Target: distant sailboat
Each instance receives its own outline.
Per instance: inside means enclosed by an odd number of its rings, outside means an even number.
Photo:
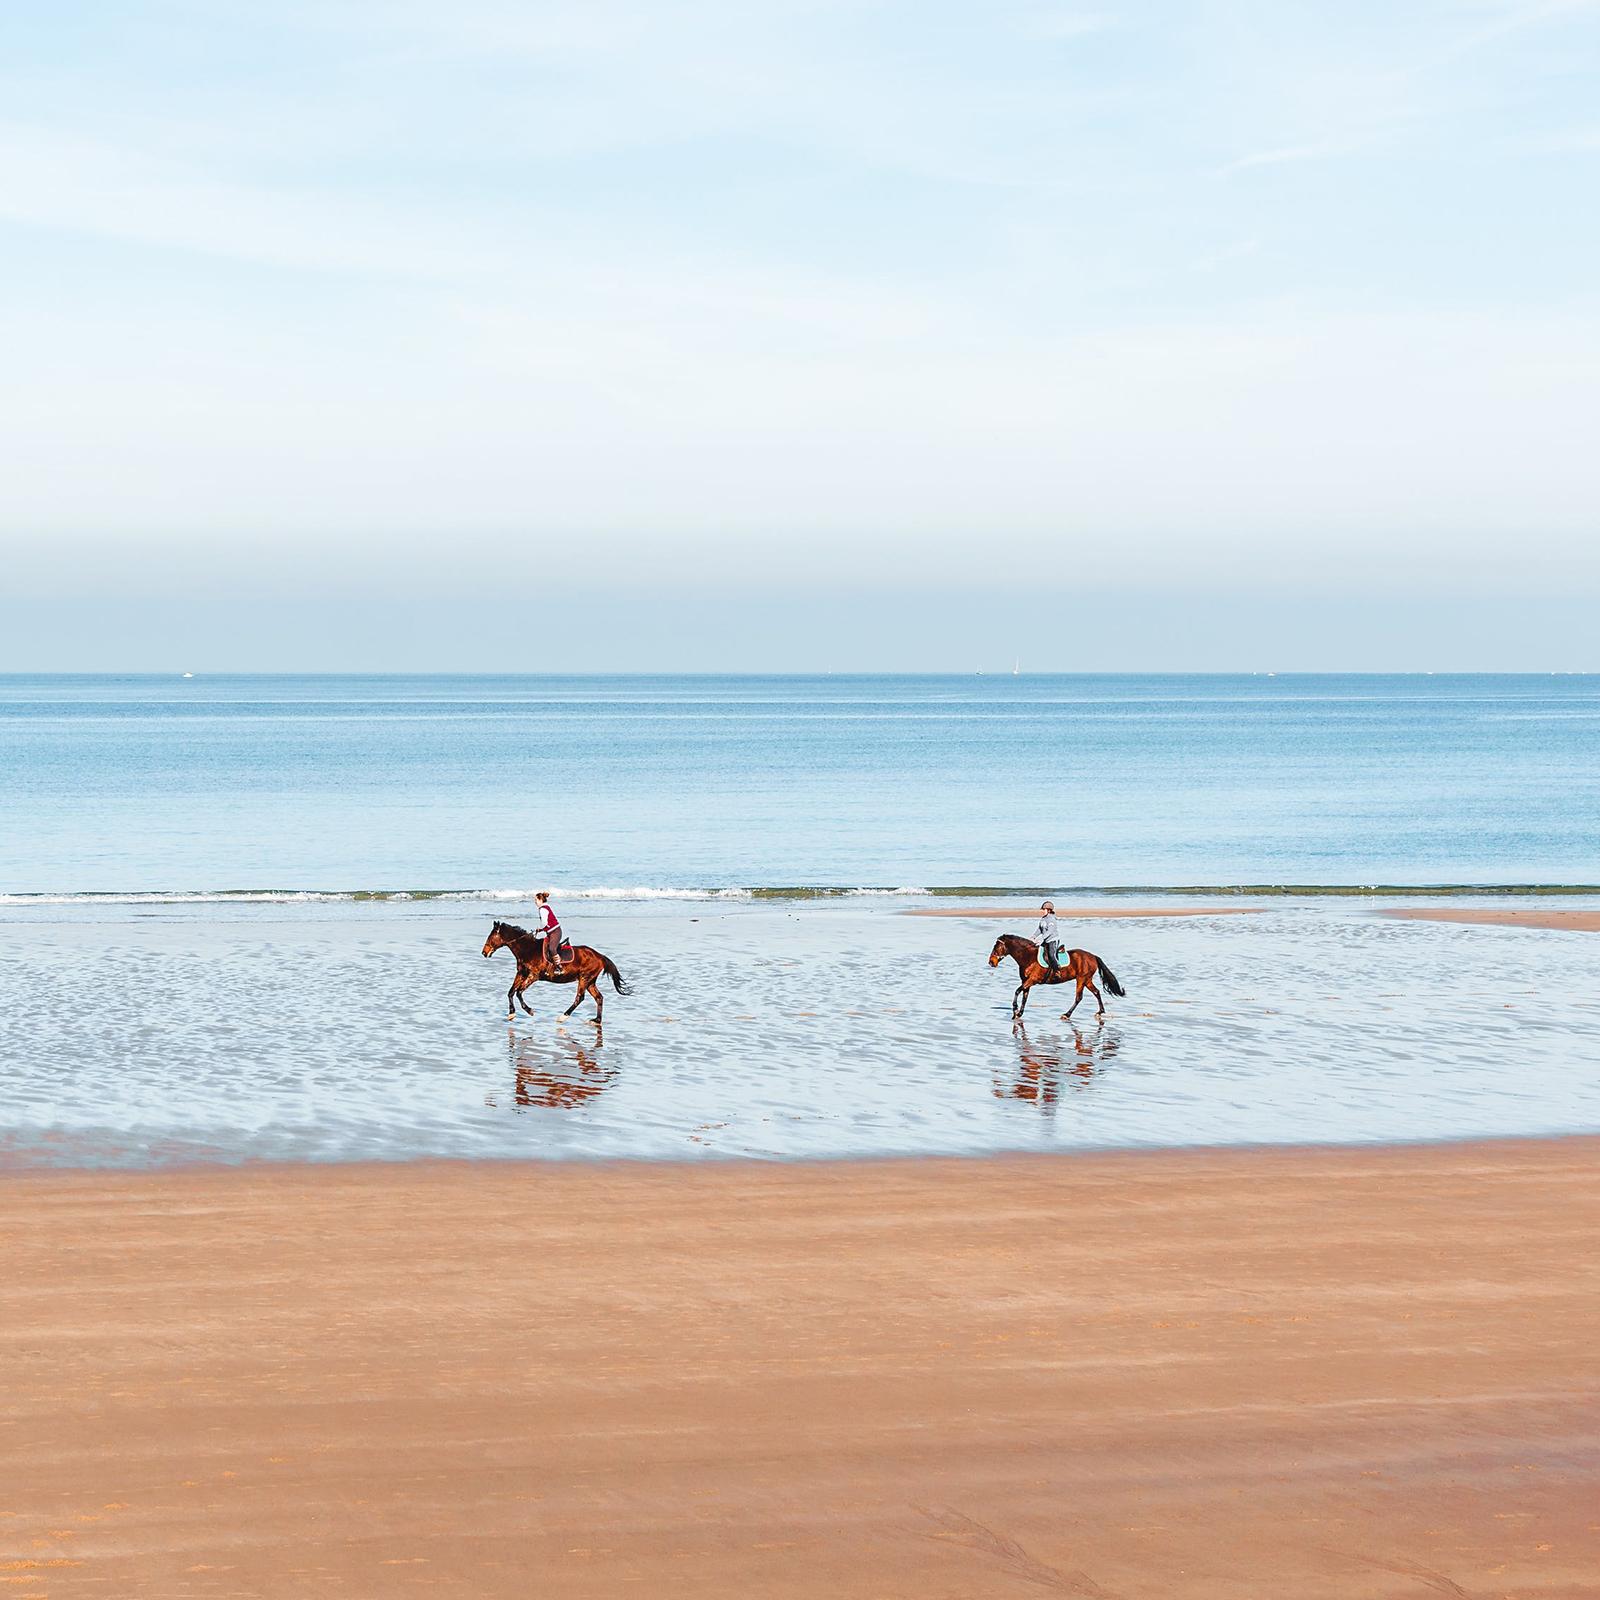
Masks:
[[[184,672],[182,675],[183,678],[188,679],[192,679],[194,675],[192,672]]]
[[[1013,669],[1013,676],[1015,677],[1020,675],[1020,657],[1017,657]]]

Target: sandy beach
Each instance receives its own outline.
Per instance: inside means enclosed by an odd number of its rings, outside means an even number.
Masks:
[[[1580,1596],[1600,1594],[1600,1418],[1593,1336],[1600,1319],[1600,1139],[1497,1144],[799,1165],[383,1165],[13,1176],[0,1182],[0,1329],[7,1394],[0,1434],[0,1572],[6,1596],[574,1595],[1224,1597]]]
[[[1384,909],[1385,916],[1406,920],[1591,932],[1600,931],[1600,911],[1586,910],[1492,908],[1405,907]]]

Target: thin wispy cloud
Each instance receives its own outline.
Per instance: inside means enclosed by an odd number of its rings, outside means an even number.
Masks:
[[[1583,154],[1600,152],[1600,125],[1554,132],[1528,142],[1526,148],[1542,153],[1567,154]]]
[[[1252,152],[1234,159],[1216,170],[1221,175],[1263,167],[1310,161],[1324,161],[1348,154],[1355,148],[1351,144],[1331,141],[1321,141],[1315,143],[1287,146]]]
[[[1193,264],[1196,271],[1209,272],[1256,255],[1260,251],[1261,243],[1257,237],[1238,241],[1197,258]]]
[[[1465,15],[1478,20],[1446,47],[1449,53],[1458,53],[1474,50],[1501,40],[1520,31],[1594,15],[1600,8],[1600,0],[1468,0],[1461,8]]]
[[[1124,21],[1117,14],[1106,11],[1063,9],[1051,9],[1038,11],[1025,20],[1025,31],[1037,37],[1046,39],[1067,40],[1083,38],[1117,28]]]
[[[0,123],[0,221],[52,232],[98,236],[165,249],[235,258],[268,265],[384,276],[440,278],[482,272],[495,263],[489,241],[481,237],[466,245],[429,212],[357,197],[329,195],[308,187],[289,188],[217,174],[195,164],[143,157],[138,151],[41,127]]]

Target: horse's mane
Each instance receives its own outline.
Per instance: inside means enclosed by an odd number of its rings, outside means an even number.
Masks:
[[[1034,950],[1038,949],[1036,943],[1021,935],[1009,933],[1002,933],[997,937],[997,942],[1007,946],[1021,945]]]
[[[496,924],[504,934],[514,936],[527,937],[527,930],[517,925],[502,921]]]

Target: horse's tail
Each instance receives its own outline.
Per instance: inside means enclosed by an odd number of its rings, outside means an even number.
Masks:
[[[1125,997],[1125,991],[1115,975],[1103,960],[1096,957],[1098,973],[1108,992],[1114,997]]]
[[[605,972],[612,980],[615,992],[625,996],[629,991],[614,961],[601,953],[600,958]]]

